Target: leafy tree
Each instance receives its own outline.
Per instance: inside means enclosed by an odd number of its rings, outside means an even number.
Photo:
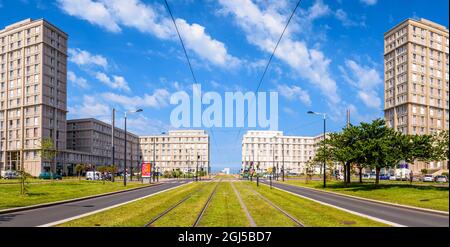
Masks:
[[[81,177],[81,175],[85,170],[86,172],[86,165],[82,164],[78,164],[75,166],[75,170],[80,181]]]
[[[54,161],[54,159],[58,153],[54,145],[54,142],[52,138],[43,138],[41,142],[41,148],[40,146],[39,152],[42,158],[46,160],[50,160],[51,165],[50,166],[50,174],[52,179],[53,179]]]
[[[428,172],[428,170],[426,169],[421,169],[421,171],[422,175],[426,175]]]
[[[449,167],[448,168],[449,156],[449,132],[448,130],[444,130],[442,131],[436,132],[432,135],[433,155],[433,160],[447,160],[447,170]]]

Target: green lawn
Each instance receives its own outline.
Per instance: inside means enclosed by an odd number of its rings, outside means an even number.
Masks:
[[[221,182],[218,187],[215,195],[212,199],[209,206],[206,211],[199,223],[199,226],[226,226],[234,226],[238,227],[245,226],[250,226],[248,221],[243,210],[240,205],[239,201],[232,188],[230,182]]]
[[[175,189],[92,215],[61,224],[60,226],[143,226],[153,218],[191,193],[195,192],[190,198],[154,223],[152,226],[191,226],[194,222],[217,182],[200,182],[184,185]],[[258,196],[256,191],[296,218],[307,226],[386,226],[386,225],[327,206],[275,189],[271,189],[263,184],[256,188],[256,183],[244,182],[233,182],[239,192],[257,226],[295,226],[295,223]],[[249,223],[229,182],[221,182],[209,206],[200,222],[199,226],[249,226]]]
[[[326,190],[356,196],[383,201],[419,207],[445,211],[449,211],[449,188],[430,185],[426,186],[415,184],[411,185],[408,183],[397,183],[385,181],[376,187],[372,181],[368,181],[361,184],[358,182],[353,182],[346,188],[342,182],[334,181],[328,181]],[[289,180],[284,182],[286,183],[299,186],[304,186],[318,189],[322,189],[323,181],[310,181],[307,183],[303,180]]]
[[[273,188],[271,190],[269,186],[261,185],[258,188],[255,183],[250,183],[246,182],[246,186],[250,186],[278,206],[300,221],[306,226],[317,227],[342,227],[349,226],[354,227],[383,226],[387,226],[387,225],[362,217],[337,209],[317,203],[313,201],[296,196]]]
[[[28,206],[38,204],[70,199],[111,192],[143,186],[140,182],[131,182],[127,184],[126,189],[121,182],[105,182],[104,185],[102,181],[71,180],[63,181],[46,182],[35,184],[27,184],[28,191],[27,195],[20,195],[20,184],[0,184],[0,209],[4,209],[17,207]]]
[[[114,227],[118,226],[139,227],[143,226],[159,214],[194,191],[198,190],[204,183],[190,183],[171,190],[121,206],[105,211],[68,222],[59,225],[57,226],[72,227],[97,226]]]
[[[217,183],[218,182],[206,182],[204,187],[200,190],[195,193],[187,200],[174,209],[154,223],[152,226],[177,227],[189,227],[193,225],[198,215],[201,211]]]
[[[265,201],[256,194],[249,185],[250,182],[236,182],[235,186],[241,196],[243,201],[246,205],[248,209],[250,214],[253,218],[257,226],[295,226],[297,225],[293,222],[286,216],[272,207],[272,206]],[[241,216],[245,218],[245,215]]]

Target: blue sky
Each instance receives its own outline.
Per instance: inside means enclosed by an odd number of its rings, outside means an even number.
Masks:
[[[0,27],[27,18],[45,18],[69,34],[68,94],[69,118],[94,117],[109,122],[109,115],[112,107],[123,110],[139,107],[145,109],[142,114],[130,116],[128,127],[137,134],[155,134],[170,129],[170,113],[175,106],[169,103],[171,94],[181,89],[191,93],[193,80],[169,16],[162,1],[68,0],[45,1],[41,0],[0,0]],[[277,91],[279,95],[279,130],[291,135],[318,135],[322,130],[321,119],[305,113],[309,110],[327,112],[330,117],[327,125],[330,131],[339,131],[345,124],[345,110],[350,108],[352,124],[383,117],[383,33],[407,18],[426,18],[448,27],[448,1],[378,0],[303,0],[282,41],[259,91]],[[168,0],[187,48],[198,82],[202,84],[202,91],[216,91],[222,94],[226,91],[254,91],[272,50],[296,1],[244,0]],[[214,128],[209,130],[211,137],[211,164],[216,170],[225,167],[240,168],[241,158],[241,136],[237,136],[240,128]],[[120,126],[123,114],[118,113]],[[240,131],[241,135],[245,132],[245,128]]]

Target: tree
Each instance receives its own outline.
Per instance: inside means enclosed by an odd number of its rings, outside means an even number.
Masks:
[[[82,171],[83,173],[86,169],[86,165],[82,164],[78,164],[75,166],[75,170],[80,181],[81,177]]]
[[[50,173],[52,180],[53,178],[53,171],[54,159],[56,156],[58,152],[55,147],[54,144],[54,142],[52,138],[43,138],[41,142],[41,146],[39,152],[42,158],[46,160],[50,160]]]
[[[449,159],[449,131],[447,130],[441,130],[443,131],[436,132],[432,135],[433,155],[433,159],[436,160],[446,160],[447,162],[447,169],[449,169],[449,163],[448,165]]]
[[[425,169],[421,169],[421,171],[422,175],[426,175],[428,172],[428,170],[424,168]]]

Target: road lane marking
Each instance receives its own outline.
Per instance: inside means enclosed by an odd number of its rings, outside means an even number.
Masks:
[[[84,217],[98,213],[104,211],[118,207],[127,204],[143,199],[174,189],[187,184],[191,183],[193,182],[188,182],[190,183],[182,184],[166,189],[152,194],[137,198],[132,200],[117,204],[104,208],[90,212],[75,216],[61,220],[37,226],[38,227],[49,227],[64,223],[70,221]]]

